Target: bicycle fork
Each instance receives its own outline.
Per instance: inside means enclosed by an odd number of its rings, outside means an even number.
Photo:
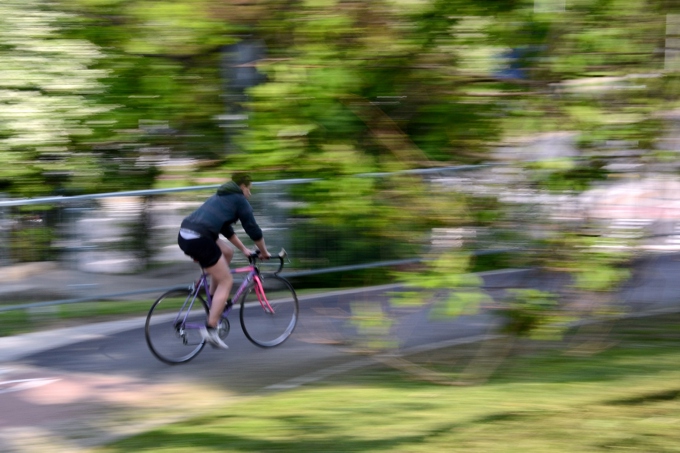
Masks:
[[[274,314],[274,309],[269,303],[266,297],[262,282],[258,274],[250,275],[246,277],[247,279],[245,283],[234,296],[232,300],[237,301],[241,298],[242,294],[242,290],[247,287],[248,281],[254,281],[254,289],[259,302],[265,313],[270,314]]]
[[[259,301],[264,311],[269,314],[274,314],[274,309],[269,303],[266,297],[265,291],[264,291],[262,283],[258,275],[254,277],[255,285],[255,291]]]

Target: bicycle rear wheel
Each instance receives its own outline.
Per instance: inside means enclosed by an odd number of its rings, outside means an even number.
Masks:
[[[276,346],[284,342],[292,333],[297,323],[299,309],[297,296],[291,284],[285,279],[277,275],[269,275],[261,278],[266,297],[274,312],[268,312],[259,301],[255,288],[255,281],[251,283],[242,297],[240,308],[240,320],[244,333],[249,340],[256,345],[264,348]]]
[[[178,364],[187,362],[199,354],[205,345],[204,341],[201,336],[199,328],[205,324],[207,314],[209,310],[206,301],[198,295],[191,306],[191,291],[187,290],[171,290],[162,295],[152,306],[147,316],[145,327],[145,335],[148,346],[153,355],[163,362],[169,364]]]

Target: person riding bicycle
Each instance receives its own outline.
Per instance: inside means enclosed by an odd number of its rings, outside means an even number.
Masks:
[[[229,348],[218,335],[218,326],[233,285],[233,278],[229,268],[234,252],[226,242],[219,238],[220,233],[232,244],[248,257],[253,253],[242,243],[233,230],[232,224],[239,221],[245,231],[259,249],[261,259],[269,259],[271,256],[266,247],[262,231],[255,220],[252,208],[248,200],[251,194],[252,177],[245,173],[234,173],[230,181],[220,186],[215,194],[210,197],[195,211],[182,220],[178,237],[178,245],[184,253],[199,263],[210,277],[210,292],[212,296],[212,303],[205,327],[201,329],[201,336],[212,346],[224,349]]]

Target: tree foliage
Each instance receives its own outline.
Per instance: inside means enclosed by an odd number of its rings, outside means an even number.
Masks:
[[[73,147],[74,140],[93,134],[93,125],[87,121],[111,108],[100,101],[105,88],[101,81],[107,72],[91,67],[106,56],[100,48],[85,40],[70,38],[65,34],[74,16],[47,7],[46,3],[38,0],[19,1],[7,0],[0,5],[0,57],[3,63],[0,72],[0,177],[9,193],[36,195],[54,190],[72,173],[76,179],[93,180],[99,170],[88,153],[75,153]]]
[[[569,271],[578,291],[605,292],[627,277],[620,266],[629,256],[610,244],[604,253],[583,233],[591,224],[556,220],[543,211],[528,214],[526,205],[500,201],[505,192],[472,194],[453,184],[433,186],[431,179],[407,173],[411,169],[493,161],[498,144],[546,132],[569,132],[577,135],[575,154],[537,162],[514,162],[525,190],[571,196],[617,176],[610,143],[625,143],[628,161],[652,169],[676,155],[664,149],[661,140],[667,125],[659,111],[676,108],[679,79],[665,46],[680,35],[677,4],[661,0],[363,0],[254,0],[217,2],[209,0],[62,0],[51,3],[4,1],[0,45],[6,77],[1,78],[0,179],[11,180],[17,193],[37,194],[53,191],[57,185],[82,191],[148,188],[160,179],[154,162],[174,157],[206,160],[202,171],[187,170],[187,175],[221,176],[235,169],[251,169],[259,180],[302,177],[320,179],[293,194],[304,201],[294,214],[350,241],[352,254],[363,248],[385,259],[417,253],[431,259],[415,273],[399,275],[409,284],[425,283],[441,303],[441,313],[462,313],[484,300],[469,281],[457,281],[474,261],[464,252],[432,248],[434,229],[453,234],[466,228],[526,246],[520,262]],[[524,297],[532,317],[553,307],[542,294],[516,292],[512,312],[518,314]],[[236,44],[258,49],[250,61],[235,63],[230,58]],[[457,295],[439,297],[435,286],[463,288]],[[45,185],[48,176],[62,173],[67,180]],[[239,123],[224,120],[225,112],[246,119]],[[258,77],[245,82],[238,79],[256,69]],[[365,175],[397,172],[389,179]],[[480,244],[468,239],[463,249]]]

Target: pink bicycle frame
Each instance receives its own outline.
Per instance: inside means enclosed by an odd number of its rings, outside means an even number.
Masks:
[[[240,298],[241,294],[246,287],[249,280],[253,279],[255,286],[255,292],[260,303],[264,311],[270,314],[274,314],[274,310],[271,306],[268,301],[259,275],[255,272],[255,268],[252,266],[242,267],[231,270],[231,274],[242,273],[248,273],[246,280],[242,283],[234,297],[233,300],[237,300]]]

